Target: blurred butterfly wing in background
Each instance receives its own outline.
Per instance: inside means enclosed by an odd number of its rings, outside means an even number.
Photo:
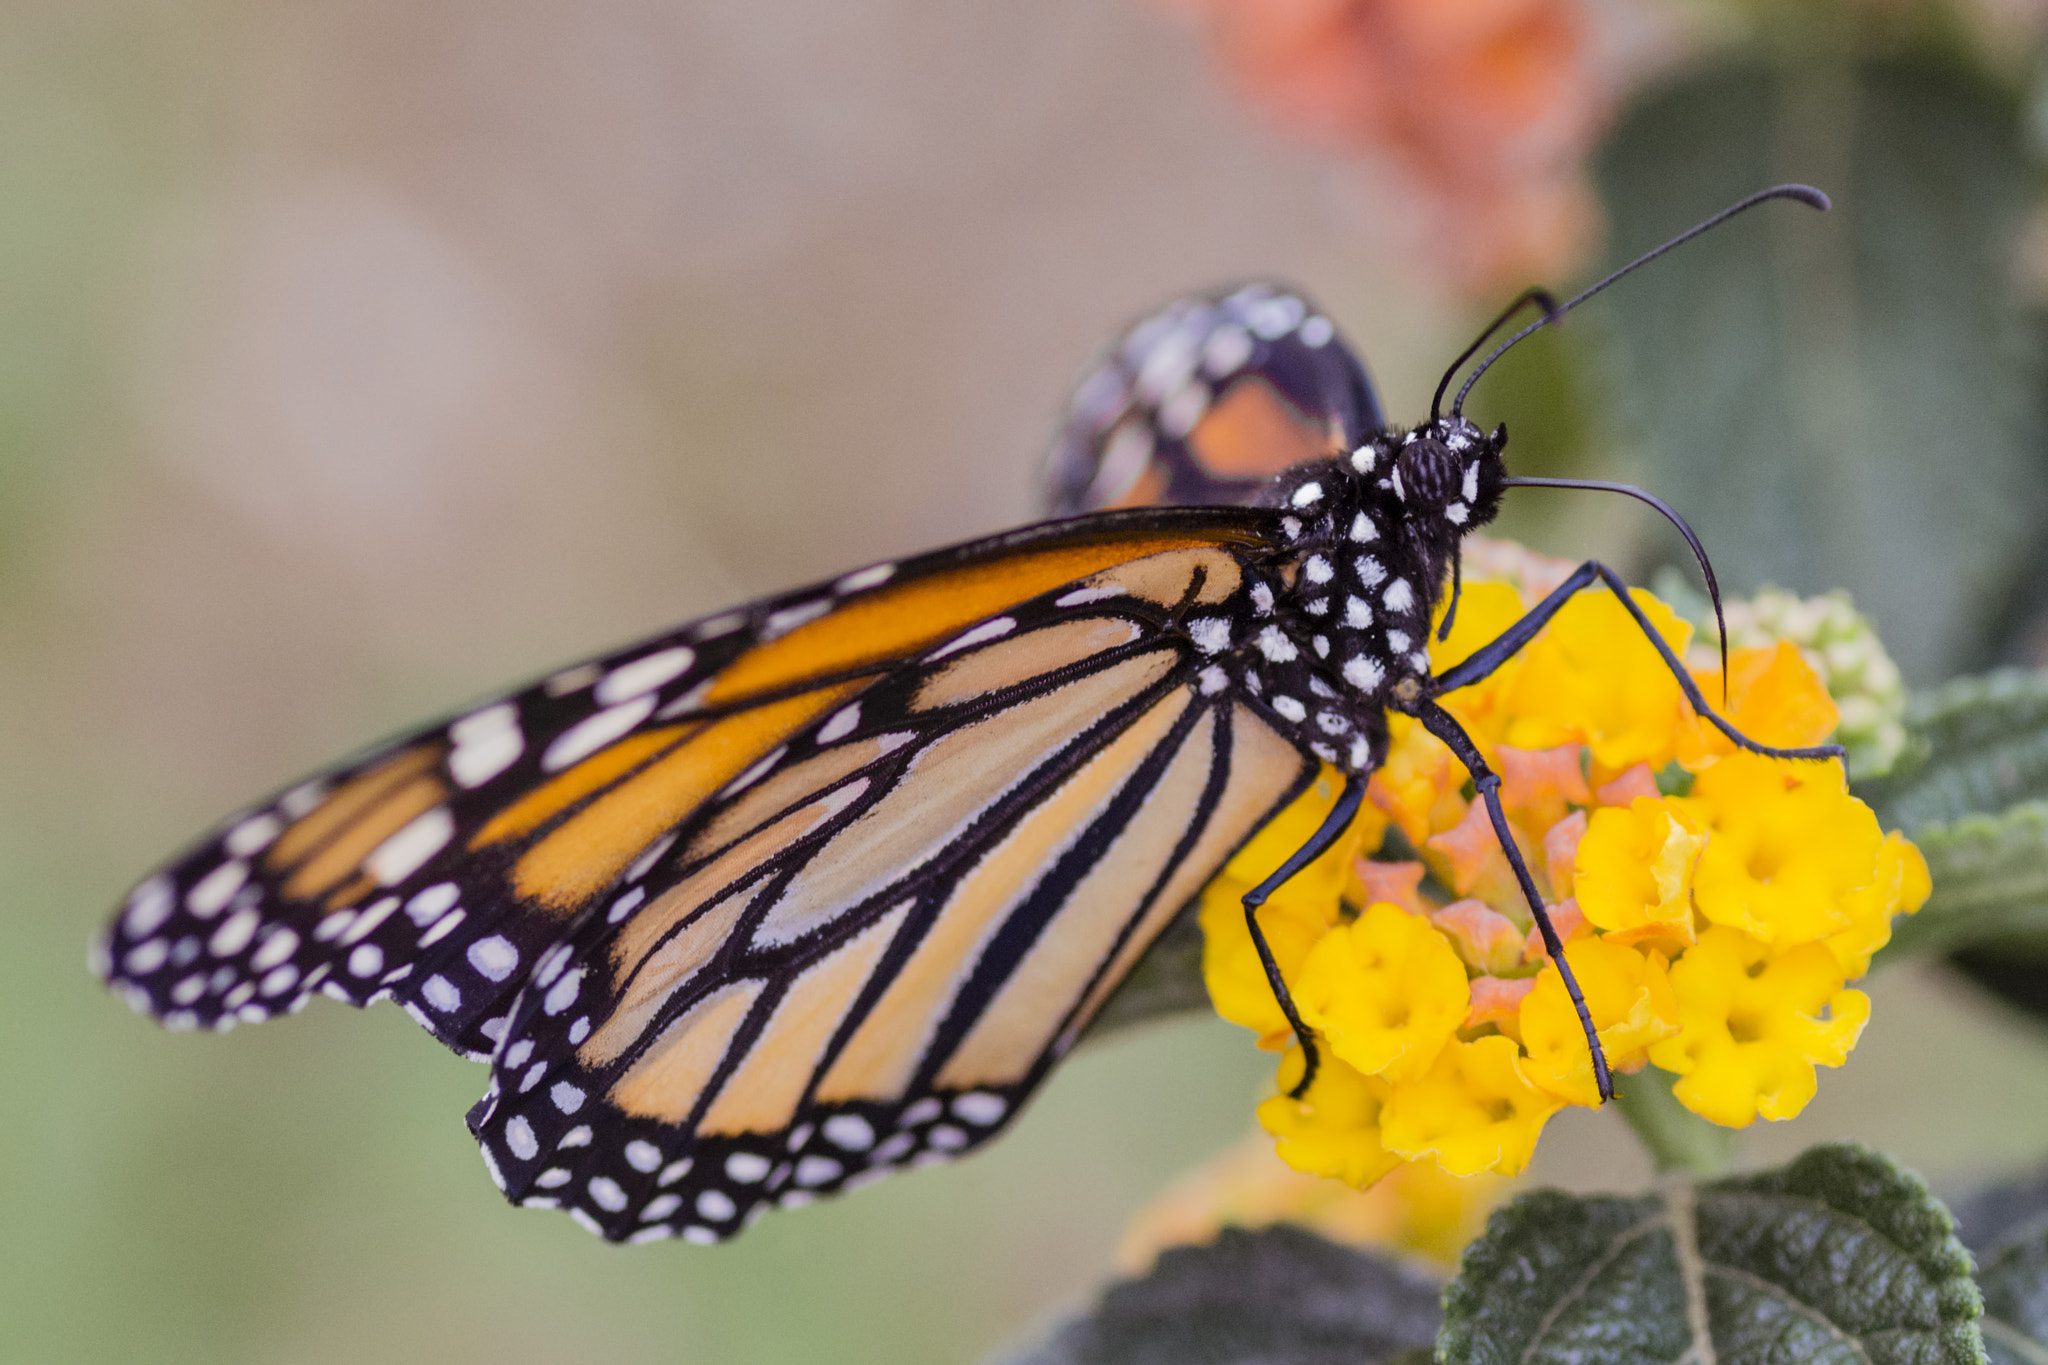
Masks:
[[[456,1051],[495,1061],[491,1086],[470,1119],[498,1181],[523,1202],[560,1204],[609,1237],[728,1236],[766,1199],[797,1203],[904,1164],[957,1155],[998,1130],[1165,924],[1237,847],[1310,781],[1316,765],[1239,703],[1174,622],[1193,601],[1227,614],[1247,611],[1248,565],[1264,544],[1263,513],[1216,509],[1116,513],[1028,530],[865,570],[706,620],[572,669],[370,753],[236,818],[133,893],[102,948],[104,972],[135,1006],[177,1027],[226,1026],[302,1006],[316,990],[359,1005],[390,997]]]
[[[1253,503],[1278,472],[1305,460],[1348,452],[1386,426],[1376,394],[1362,363],[1325,313],[1301,293],[1277,284],[1254,282],[1177,300],[1128,329],[1078,384],[1046,465],[1047,507],[1056,516],[1144,505],[1239,505]]]

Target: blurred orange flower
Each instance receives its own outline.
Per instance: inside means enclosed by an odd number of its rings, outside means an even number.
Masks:
[[[1404,226],[1435,250],[1451,284],[1478,293],[1565,273],[1592,243],[1598,216],[1583,170],[1584,157],[1605,122],[1611,100],[1596,66],[1593,25],[1579,0],[1160,0],[1196,15],[1240,90],[1283,124],[1345,151],[1378,160],[1410,192]]]

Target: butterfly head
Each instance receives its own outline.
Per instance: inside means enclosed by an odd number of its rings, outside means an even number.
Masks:
[[[1442,524],[1441,536],[1454,541],[1471,528],[1491,520],[1498,507],[1505,471],[1503,457],[1505,427],[1488,436],[1466,418],[1456,415],[1433,421],[1393,441],[1380,460],[1389,466],[1391,490],[1404,507],[1412,533],[1429,539],[1432,527]]]

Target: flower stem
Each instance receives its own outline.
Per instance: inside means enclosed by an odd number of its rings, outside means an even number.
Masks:
[[[1692,1113],[1677,1100],[1671,1089],[1677,1077],[1653,1067],[1646,1067],[1636,1075],[1619,1078],[1614,1107],[1649,1152],[1659,1172],[1680,1171],[1699,1176],[1712,1176],[1725,1170],[1733,1160],[1736,1134]]]

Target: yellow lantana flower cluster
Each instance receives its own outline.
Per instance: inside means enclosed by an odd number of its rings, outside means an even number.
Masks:
[[[1931,888],[1921,854],[1850,795],[1839,763],[1772,760],[1740,751],[1689,706],[1678,683],[1617,598],[1602,590],[1577,595],[1520,654],[1482,682],[1443,698],[1500,776],[1508,820],[1560,936],[1619,1086],[1649,1063],[1679,1076],[1674,1094],[1697,1114],[1730,1127],[1795,1116],[1816,1093],[1816,1065],[1840,1066],[1869,1018],[1868,996],[1849,987],[1889,937],[1892,916],[1917,910]],[[1245,926],[1241,896],[1303,843],[1333,804],[1340,780],[1332,769],[1246,847],[1204,893],[1205,977],[1218,1010],[1282,1053],[1276,1095],[1259,1106],[1259,1119],[1292,1167],[1366,1186],[1405,1163],[1428,1159],[1452,1175],[1521,1171],[1546,1121],[1564,1105],[1600,1102],[1582,1026],[1469,778],[1448,748],[1408,717],[1393,715],[1391,750],[1349,835],[1272,897],[1259,920],[1321,1057],[1309,1089],[1294,1099],[1307,1060],[1271,992]],[[1782,641],[1731,653],[1724,714],[1742,732],[1778,748],[1815,745],[1835,731],[1840,717],[1822,681],[1796,648]],[[1451,638],[1431,646],[1439,674],[1497,636],[1532,604],[1509,582],[1468,582]],[[1681,658],[1692,629],[1654,596],[1638,591],[1634,599]],[[1723,679],[1714,665],[1693,675],[1704,695],[1718,703]]]

